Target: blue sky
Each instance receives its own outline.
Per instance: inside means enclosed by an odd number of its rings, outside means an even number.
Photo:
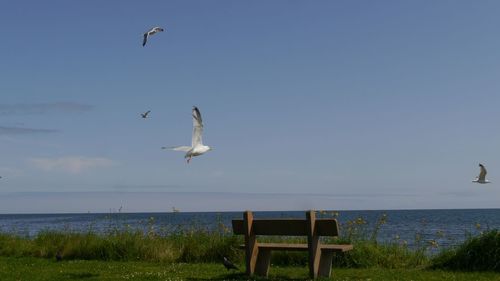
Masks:
[[[493,1],[376,1],[118,1],[114,2],[90,1],[5,1],[0,4],[0,31],[4,39],[0,47],[0,176],[0,212],[58,212],[105,211],[122,205],[125,211],[165,211],[174,205],[182,210],[204,211],[252,209],[281,210],[316,208],[335,209],[468,208],[500,208],[499,170],[500,116],[500,38],[498,34],[500,3]],[[215,149],[186,165],[182,153],[161,151],[161,145],[189,145],[191,137],[190,109],[194,104],[201,109],[205,125],[204,142]],[[477,174],[479,161],[487,166],[492,185],[476,185],[470,182]],[[146,47],[142,48],[142,33],[154,26],[166,27],[166,31],[151,38]],[[149,120],[140,119],[139,112],[152,110]],[[60,204],[61,196],[73,204]]]

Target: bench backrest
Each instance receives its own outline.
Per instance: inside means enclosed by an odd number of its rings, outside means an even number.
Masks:
[[[252,224],[251,231],[253,235],[264,235],[306,236],[310,234],[310,222],[306,219],[253,219]],[[337,237],[339,230],[337,220],[332,218],[327,219],[315,219],[314,236],[330,236]],[[246,235],[245,222],[243,219],[236,219],[232,221],[232,225],[234,234],[242,235]]]

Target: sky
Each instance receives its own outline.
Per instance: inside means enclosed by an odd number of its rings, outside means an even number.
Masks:
[[[183,211],[346,209],[500,208],[500,50],[500,3],[496,1],[94,1],[0,1],[0,32],[3,36],[0,54],[0,213],[105,212],[114,208],[132,212],[170,211],[173,206]],[[192,127],[191,108],[198,105],[204,120],[204,143],[215,149],[187,164],[181,152],[160,150],[161,146],[190,145]],[[479,185],[471,182],[479,172],[478,163],[485,163],[491,184]],[[153,26],[165,27],[165,32],[156,34],[142,47],[142,34]],[[142,120],[138,114],[151,109],[150,117]]]

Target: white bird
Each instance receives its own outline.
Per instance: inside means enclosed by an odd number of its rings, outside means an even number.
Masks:
[[[478,177],[477,176],[475,180],[471,181],[474,182],[482,184],[490,183],[490,181],[485,179],[487,172],[487,171],[484,166],[485,165],[479,164],[480,169],[480,173]]]
[[[203,144],[202,141],[203,126],[201,114],[199,110],[196,106],[193,106],[192,113],[193,121],[192,144],[191,146],[164,147],[161,149],[170,149],[176,151],[182,151],[186,152],[185,157],[183,157],[187,159],[188,164],[192,158],[192,157],[201,155],[213,149],[212,148]]]
[[[159,27],[155,27],[143,34],[144,37],[142,46],[144,47],[146,44],[149,37],[150,36],[155,34],[159,32],[163,32],[164,30],[163,28]]]

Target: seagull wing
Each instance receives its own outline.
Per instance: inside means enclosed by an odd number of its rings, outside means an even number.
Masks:
[[[479,180],[484,181],[487,173],[487,171],[484,166],[485,165],[479,164],[480,168],[480,173],[478,177]]]
[[[201,114],[199,110],[196,106],[193,106],[192,114],[193,120],[193,124],[192,143],[192,147],[194,147],[198,145],[202,145],[202,140],[203,126]]]
[[[175,151],[182,151],[186,152],[192,149],[192,147],[188,146],[177,146],[173,147],[162,147],[162,149],[169,149]]]
[[[148,37],[148,32],[146,32],[145,34],[144,32],[144,37],[142,46],[144,47],[146,45]]]

